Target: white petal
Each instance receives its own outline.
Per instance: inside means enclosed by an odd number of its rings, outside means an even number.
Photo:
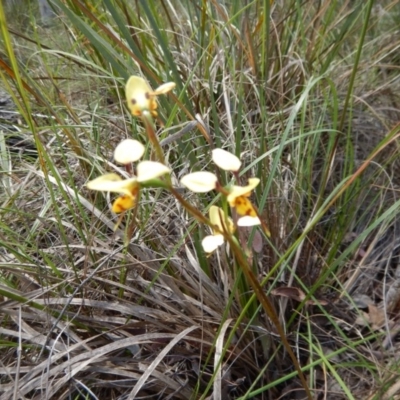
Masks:
[[[114,151],[114,158],[118,163],[123,164],[128,164],[132,162],[138,161],[144,154],[145,148],[139,141],[131,139],[125,139],[117,145]]]
[[[245,216],[238,219],[237,224],[239,226],[245,226],[249,227],[250,226],[254,226],[261,225],[261,222],[259,218],[257,217],[247,216]]]
[[[199,171],[183,176],[180,181],[185,187],[186,187],[190,190],[196,193],[204,193],[215,189],[217,181],[217,177],[213,173],[205,171]]]
[[[241,166],[241,162],[238,157],[237,157],[233,154],[229,152],[219,148],[212,150],[212,158],[214,163],[219,167],[224,170],[229,171],[237,171],[239,170]]]
[[[143,161],[138,164],[137,169],[137,178],[138,182],[144,182],[149,180],[154,179],[171,172],[170,168],[158,162],[150,161]]]
[[[205,252],[207,253],[211,253],[224,243],[224,239],[223,235],[217,234],[219,235],[210,235],[205,237],[202,241],[202,246]]]

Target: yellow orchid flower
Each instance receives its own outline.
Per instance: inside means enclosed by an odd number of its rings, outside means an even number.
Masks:
[[[113,192],[123,194],[113,202],[112,209],[113,213],[120,213],[132,208],[136,205],[136,200],[139,190],[139,184],[136,177],[127,179],[123,179],[118,175],[114,173],[110,173],[101,176],[87,183],[87,187],[92,190]]]
[[[110,173],[101,176],[93,180],[88,182],[86,186],[92,190],[101,191],[105,191],[119,193],[131,197],[135,195],[135,190],[138,185],[137,177],[133,177],[128,179],[123,179],[118,175],[114,173]]]
[[[209,212],[210,221],[213,225],[213,234],[205,237],[202,241],[202,247],[206,253],[211,253],[224,243],[224,236],[220,233],[223,232],[234,233],[235,229],[233,222],[230,217],[226,217],[223,210],[219,207],[215,206],[211,206]]]
[[[137,167],[137,177],[122,179],[119,175],[112,173],[101,176],[87,183],[87,187],[92,190],[113,192],[123,194],[114,201],[112,207],[112,211],[116,213],[120,213],[132,208],[136,205],[136,199],[140,189],[140,183],[155,179],[167,173],[170,173],[170,169],[161,163],[150,161],[141,161]]]
[[[260,225],[261,222],[254,207],[251,202],[248,198],[254,189],[261,181],[257,178],[250,178],[248,181],[248,185],[243,187],[239,186],[233,186],[228,194],[227,199],[231,207],[235,208],[238,215],[243,216],[238,221],[238,226],[249,226]]]
[[[156,96],[170,92],[176,85],[172,81],[159,86],[154,92],[144,79],[138,76],[131,76],[127,82],[125,90],[128,106],[133,116],[142,116],[142,113],[146,111],[150,112],[153,117],[157,117],[157,107]]]

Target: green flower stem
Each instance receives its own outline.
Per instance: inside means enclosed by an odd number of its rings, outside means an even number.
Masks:
[[[264,292],[262,287],[253,273],[246,259],[243,254],[242,250],[236,241],[228,235],[224,235],[229,242],[237,262],[241,268],[247,280],[253,289],[256,296],[272,323],[275,327],[281,339],[282,343],[291,359],[301,381],[308,398],[311,400],[312,398],[307,382],[296,357],[288,341],[284,330],[279,321],[279,319],[274,307]]]
[[[236,238],[227,232],[220,232],[230,244],[234,255],[238,264],[241,268],[245,276],[247,281],[253,289],[256,296],[260,302],[263,308],[278,332],[284,346],[290,357],[297,372],[309,399],[312,398],[304,375],[293,351],[286,337],[284,330],[281,325],[277,314],[272,304],[264,292],[262,287],[253,273],[248,263]],[[199,221],[209,226],[214,228],[210,221],[200,212],[189,203],[171,186],[168,189],[184,207],[187,211]]]
[[[248,263],[236,238],[227,232],[219,232],[224,236],[225,240],[229,242],[237,262],[246,277],[247,282],[249,282],[262,306],[266,313],[269,317],[279,334],[285,348],[292,360],[295,368],[297,370],[300,379],[310,400],[312,398],[305,378],[300,366],[290,346],[273,305],[265,294],[262,287],[253,273]],[[194,207],[181,196],[178,191],[169,184],[158,181],[158,187],[163,187],[169,191],[192,216],[196,218],[199,222],[207,225],[215,229],[212,223],[198,210]]]
[[[276,312],[272,304],[264,292],[262,287],[253,273],[246,259],[238,242],[234,236],[226,232],[220,232],[230,244],[236,260],[254,291],[263,308],[277,330],[279,335],[286,350],[291,358],[297,372],[309,399],[312,398],[304,375],[287,339]],[[179,194],[177,190],[170,186],[168,189],[190,214],[196,218],[200,222],[214,228],[210,221],[200,212],[189,203]]]

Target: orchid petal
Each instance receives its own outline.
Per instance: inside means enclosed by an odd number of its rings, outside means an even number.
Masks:
[[[190,190],[196,193],[203,193],[208,192],[216,188],[217,178],[213,173],[205,171],[199,171],[197,172],[191,173],[182,177],[180,181],[182,184]]]
[[[215,206],[211,206],[209,211],[210,221],[213,225],[217,226],[219,232],[213,232],[217,233],[222,232],[226,232],[233,233],[234,231],[234,225],[232,220],[229,216],[225,216],[224,211],[219,207]]]
[[[114,192],[124,194],[132,197],[134,195],[132,194],[137,184],[137,178],[132,178],[123,180],[120,176],[114,173],[103,175],[93,180],[88,182],[86,186],[92,190]]]
[[[154,92],[152,92],[153,95],[157,95],[164,94],[174,89],[176,85],[174,82],[167,82],[158,87]]]
[[[258,217],[248,216],[244,216],[240,218],[239,218],[236,225],[244,227],[246,226],[249,227],[254,226],[261,225],[261,222],[259,218]]]
[[[114,202],[112,206],[112,211],[117,214],[120,213],[127,211],[129,209],[133,208],[136,204],[136,197],[132,197],[127,195],[123,195],[123,196],[118,197]]]
[[[258,215],[254,207],[249,199],[245,196],[240,196],[235,198],[229,202],[230,206],[234,208],[239,215],[244,216],[250,216],[254,217]]]
[[[248,179],[248,185],[243,187],[241,186],[233,186],[230,191],[230,193],[227,197],[228,202],[232,202],[235,198],[243,196],[248,196],[255,187],[260,183],[260,179],[258,178],[252,178]]]
[[[240,159],[233,154],[225,150],[219,148],[212,150],[212,158],[214,163],[220,168],[226,171],[233,171],[235,172],[239,170],[241,166],[241,163]]]
[[[128,164],[139,160],[143,155],[145,151],[145,147],[139,141],[131,139],[125,139],[117,145],[114,151],[114,158],[118,163],[123,164]]]
[[[147,161],[142,161],[138,164],[137,169],[137,182],[144,182],[153,179],[155,179],[163,175],[167,174],[171,172],[170,168],[158,162],[153,161],[149,161],[145,160]]]
[[[211,253],[224,243],[224,239],[223,235],[219,234],[217,235],[210,235],[205,237],[202,241],[202,246],[205,252],[207,253]]]

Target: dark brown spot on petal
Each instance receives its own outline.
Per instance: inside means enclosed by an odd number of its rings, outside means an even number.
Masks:
[[[145,94],[145,98],[149,100],[150,99],[150,95],[147,91]]]
[[[131,104],[134,105],[137,103],[136,99],[131,99]]]

